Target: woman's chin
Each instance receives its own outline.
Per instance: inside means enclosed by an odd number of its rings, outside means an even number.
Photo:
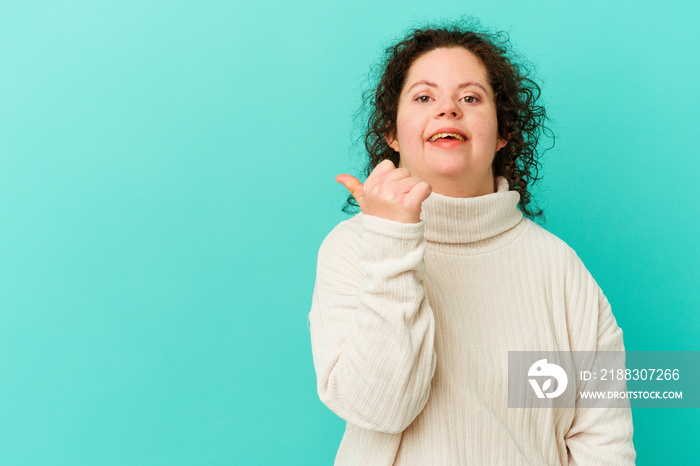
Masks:
[[[433,166],[433,172],[436,176],[440,176],[448,178],[461,178],[468,177],[471,171],[465,161],[455,158],[451,160],[447,159],[443,160]]]

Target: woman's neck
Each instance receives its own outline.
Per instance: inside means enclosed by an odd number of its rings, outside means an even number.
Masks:
[[[495,193],[497,190],[496,182],[492,174],[491,176],[483,177],[477,180],[455,180],[444,176],[432,181],[426,180],[431,186],[434,192],[450,197],[461,198],[465,198],[476,197]]]
[[[523,218],[522,214],[517,207],[520,197],[518,192],[509,190],[509,183],[504,177],[498,176],[497,181],[497,191],[485,195],[466,198],[460,198],[453,196],[447,196],[435,191],[422,203],[421,219],[425,222],[425,234],[428,241],[443,243],[472,243],[495,237],[517,225]]]

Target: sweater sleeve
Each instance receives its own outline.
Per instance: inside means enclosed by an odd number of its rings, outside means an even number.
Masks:
[[[361,217],[361,238],[349,228],[333,230],[324,241],[319,250],[316,280],[309,317],[313,357],[317,378],[317,389],[321,401],[340,417],[361,428],[389,433],[401,433],[426,406],[437,359],[434,349],[435,319],[424,291],[426,241],[424,237],[424,223],[406,224],[359,213]]]
[[[565,437],[570,465],[635,465],[636,454],[633,443],[633,432],[632,413],[630,408],[576,408],[570,429]],[[607,351],[625,351],[623,340],[623,333],[611,311],[611,307],[603,292],[576,256],[577,266],[583,284],[578,290],[588,296],[587,301],[595,303],[591,310],[595,313],[593,330],[595,335],[592,347],[584,350]]]

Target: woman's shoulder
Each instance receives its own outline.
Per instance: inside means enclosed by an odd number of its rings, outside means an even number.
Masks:
[[[574,249],[564,240],[550,231],[546,229],[537,223],[527,218],[522,220],[528,223],[528,227],[526,230],[525,236],[528,243],[528,247],[532,249],[546,257],[563,260],[576,263],[581,261]]]
[[[338,237],[348,237],[361,236],[362,231],[361,218],[363,213],[356,213],[351,217],[341,221],[334,227],[330,231],[327,235],[326,239]]]
[[[335,250],[342,250],[355,249],[355,245],[358,249],[361,244],[362,234],[361,213],[357,213],[351,217],[340,222],[326,235],[320,246],[320,252],[327,252]]]

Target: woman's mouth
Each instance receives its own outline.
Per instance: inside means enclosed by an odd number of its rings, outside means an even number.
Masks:
[[[466,143],[468,139],[460,134],[454,133],[437,133],[431,137],[428,141],[432,146],[446,149],[458,147]]]
[[[456,139],[462,141],[466,141],[466,137],[462,136],[461,134],[455,133],[450,133],[444,132],[446,133],[438,133],[432,136],[429,140],[429,142],[435,142],[436,140],[443,139]]]

